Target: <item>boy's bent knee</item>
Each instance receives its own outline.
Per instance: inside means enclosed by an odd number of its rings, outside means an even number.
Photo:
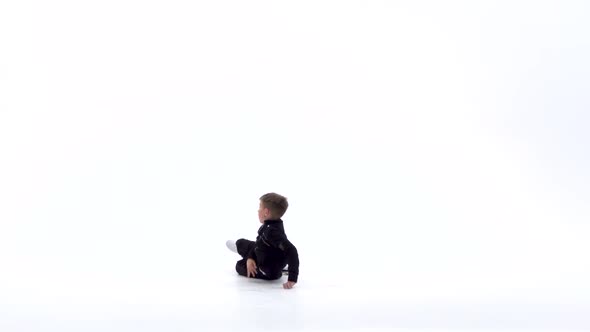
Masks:
[[[247,272],[246,264],[244,260],[241,260],[236,262],[235,269],[238,274],[242,276],[246,276]]]

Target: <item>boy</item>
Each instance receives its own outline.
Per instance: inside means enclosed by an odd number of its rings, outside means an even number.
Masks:
[[[269,280],[275,280],[281,278],[283,269],[288,264],[288,281],[282,285],[286,289],[290,289],[294,287],[298,279],[299,267],[299,262],[298,253],[296,247],[288,240],[284,230],[282,218],[288,207],[287,198],[275,193],[268,193],[260,197],[260,203],[258,213],[259,220],[262,225],[258,231],[258,235],[255,242],[244,239],[240,239],[236,241],[229,240],[225,243],[229,249],[241,255],[243,258],[236,263],[236,269],[237,273],[243,276]]]

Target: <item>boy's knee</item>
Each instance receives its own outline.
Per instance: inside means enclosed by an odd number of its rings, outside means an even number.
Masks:
[[[235,269],[238,274],[244,276],[246,276],[246,266],[244,261],[241,260],[236,262]]]

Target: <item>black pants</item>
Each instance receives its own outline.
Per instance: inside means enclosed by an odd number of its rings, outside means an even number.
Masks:
[[[286,264],[286,259],[278,256],[277,259],[273,259],[267,262],[262,265],[257,262],[257,271],[255,278],[269,280],[275,280],[281,278],[282,274],[282,270]],[[243,276],[247,276],[247,261],[248,253],[255,247],[256,242],[244,239],[240,239],[236,241],[236,245],[238,252],[243,258],[236,263],[236,269],[237,273]]]

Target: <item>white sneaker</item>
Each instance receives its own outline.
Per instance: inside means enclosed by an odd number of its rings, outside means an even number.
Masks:
[[[229,250],[235,253],[238,253],[237,249],[236,242],[232,240],[227,240],[226,242],[226,246],[227,246]]]

